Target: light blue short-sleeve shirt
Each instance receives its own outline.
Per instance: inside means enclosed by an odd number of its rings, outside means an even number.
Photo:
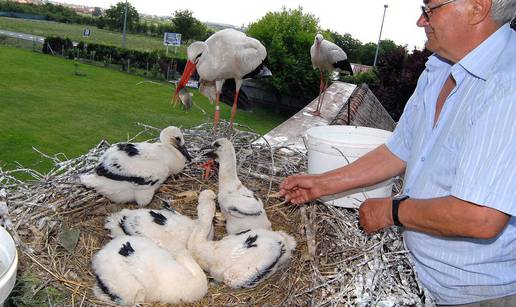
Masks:
[[[403,114],[387,146],[394,154],[407,163],[403,192],[417,199],[429,199],[451,195],[476,204],[493,208],[512,216],[506,228],[495,239],[485,240],[467,238],[435,236],[407,229],[403,233],[406,246],[411,252],[419,278],[438,304],[463,304],[516,294],[516,39],[516,32],[510,29],[509,24],[506,24],[455,65],[433,55],[427,61],[425,70],[420,77],[415,92],[407,103]],[[434,120],[437,97],[450,72],[456,81],[456,86],[448,96],[435,127]]]

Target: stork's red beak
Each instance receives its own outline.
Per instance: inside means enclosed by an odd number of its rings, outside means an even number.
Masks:
[[[196,64],[195,64],[189,60],[187,62],[181,78],[176,88],[175,94],[173,99],[173,103],[177,101],[179,91],[185,87],[192,74],[195,72],[196,68]]]

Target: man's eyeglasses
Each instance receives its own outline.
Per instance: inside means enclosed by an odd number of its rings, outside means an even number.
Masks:
[[[429,21],[432,11],[443,6],[453,2],[457,0],[448,0],[444,2],[439,4],[432,7],[421,6],[422,14],[422,15],[426,21]]]

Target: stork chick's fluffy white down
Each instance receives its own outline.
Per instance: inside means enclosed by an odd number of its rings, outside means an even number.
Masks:
[[[200,266],[208,272],[216,280],[224,283],[232,288],[251,288],[268,278],[290,259],[297,243],[293,237],[281,231],[274,231],[261,229],[245,230],[238,234],[227,236],[218,241],[209,241],[207,237],[212,228],[212,222],[216,208],[215,201],[216,195],[212,190],[203,190],[199,196],[198,213],[198,222],[188,242],[188,248]]]
[[[107,217],[106,221],[105,228],[109,230],[112,237],[116,237],[126,235],[146,237],[162,248],[174,253],[182,249],[186,249],[188,240],[197,222],[189,217],[182,215],[173,209],[169,210],[138,209],[132,210],[128,209],[124,209],[119,212],[113,214]],[[210,241],[213,237],[213,231],[209,236]]]
[[[102,248],[92,259],[92,267],[96,278],[95,295],[103,301],[114,302],[121,305],[128,305],[132,306],[137,303],[147,303],[156,302],[176,304],[193,302],[202,298],[207,292],[208,288],[206,275],[187,250],[182,250],[173,255],[146,238],[130,236],[121,236],[114,239]]]
[[[162,130],[160,134],[160,142],[154,143],[143,142],[139,143],[119,143],[112,146],[103,154],[94,173],[79,176],[82,184],[95,190],[112,201],[122,203],[136,201],[140,207],[148,204],[152,199],[155,192],[168,176],[180,173],[184,169],[186,161],[192,160],[185,146],[184,138],[179,128],[171,126]]]
[[[233,144],[227,138],[221,138],[212,143],[212,151],[207,154],[219,163],[218,181],[218,202],[222,213],[226,220],[226,230],[228,234],[234,234],[249,229],[271,229],[271,224],[267,216],[263,206],[263,202],[255,196],[254,192],[245,187],[238,178],[236,167],[236,156]]]

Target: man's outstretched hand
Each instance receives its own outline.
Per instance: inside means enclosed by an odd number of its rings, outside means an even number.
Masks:
[[[280,195],[284,196],[286,200],[294,204],[299,204],[308,202],[318,198],[322,195],[322,191],[321,187],[317,183],[317,175],[301,174],[289,176],[280,184]]]

